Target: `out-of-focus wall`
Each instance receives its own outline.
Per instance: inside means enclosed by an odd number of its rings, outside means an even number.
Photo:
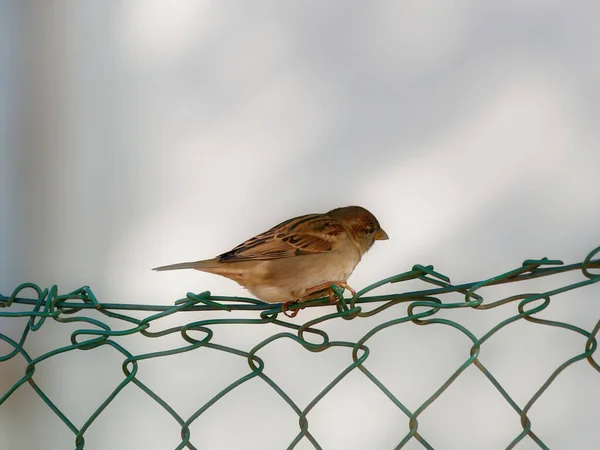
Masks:
[[[0,4],[0,290],[5,295],[23,281],[60,286],[62,293],[89,284],[101,301],[168,304],[188,291],[246,295],[235,283],[203,273],[151,273],[155,265],[213,256],[288,217],[358,203],[375,212],[391,238],[371,249],[350,280],[355,288],[408,269],[415,263],[430,263],[456,281],[475,280],[514,268],[524,259],[544,256],[579,261],[600,242],[599,138],[600,12],[594,1],[327,2],[131,1],[15,1]],[[519,418],[472,367],[419,420],[435,448],[504,448],[520,430]],[[469,344],[448,330],[407,324],[374,343],[372,367],[414,409],[468,356]],[[395,445],[408,430],[407,420],[356,373],[308,416],[312,429],[324,448],[386,448]],[[283,448],[297,432],[297,419],[258,381],[231,395],[195,424],[193,443],[202,448]],[[584,345],[568,333],[518,323],[487,344],[482,356],[522,406],[553,370]],[[105,348],[51,358],[37,369],[36,380],[79,427],[122,378],[121,357]],[[568,371],[532,412],[538,435],[552,448],[584,448],[592,435],[600,392],[598,374],[582,364]],[[90,449],[171,448],[177,446],[178,427],[139,391],[129,386],[85,434]],[[140,376],[172,401],[184,416],[248,368],[234,359],[205,351],[141,365]],[[0,449],[71,448],[74,437],[26,385],[0,407]],[[302,407],[349,362],[348,354],[309,354],[279,343],[265,350],[272,376],[291,380],[289,389]],[[548,312],[590,330],[600,314],[598,303],[578,292]],[[68,344],[71,327],[50,322],[27,343],[33,355]],[[516,308],[501,311],[453,314],[480,336]],[[218,338],[249,349],[268,331],[241,327]],[[333,336],[355,339],[369,329],[364,322],[331,325]],[[22,376],[22,364],[13,361],[0,368],[2,390]],[[131,338],[126,345],[140,353],[179,342],[147,343]],[[3,319],[1,328],[16,332],[20,326]],[[320,312],[304,311],[298,320],[306,320]],[[237,433],[222,432],[235,425]]]
[[[0,234],[0,252],[3,256],[0,260],[0,283],[6,285],[14,280],[14,272],[8,256],[15,253],[11,237],[14,239],[14,230],[12,226],[12,220],[16,199],[10,190],[12,179],[11,165],[14,155],[16,132],[15,128],[16,124],[15,109],[16,96],[15,63],[17,58],[15,41],[16,35],[16,27],[11,18],[15,17],[15,7],[14,2],[5,2],[0,7],[0,58],[2,70],[0,70]]]

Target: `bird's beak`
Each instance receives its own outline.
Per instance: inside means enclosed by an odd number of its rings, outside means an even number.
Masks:
[[[377,231],[374,236],[374,240],[388,240],[389,238],[386,232],[382,229],[381,229]]]

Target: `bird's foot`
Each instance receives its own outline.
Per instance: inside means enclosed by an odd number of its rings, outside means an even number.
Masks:
[[[356,291],[349,286],[345,281],[336,281],[338,282],[333,282],[329,283],[329,299],[330,303],[335,304],[338,300],[334,291],[331,287],[333,285],[337,286],[338,288],[342,288],[346,289],[351,293],[353,297],[356,295]]]
[[[299,312],[302,308],[303,307],[299,307],[296,309],[291,311],[288,309],[290,305],[295,304],[298,302],[296,301],[289,301],[282,304],[282,311],[285,316],[290,318],[294,318]]]
[[[317,298],[314,294],[319,293],[322,291],[327,291],[328,293],[330,303],[335,304],[337,300],[336,294],[331,286],[334,285],[340,288],[346,289],[351,293],[353,297],[356,295],[356,291],[348,285],[346,281],[334,281],[330,282],[327,282],[313,287],[307,290],[301,300],[307,300]],[[299,306],[295,309],[291,311],[288,308],[293,304],[297,304],[299,300],[285,302],[282,306],[282,311],[284,315],[293,319],[304,306]]]
[[[346,289],[354,296],[356,295],[356,291],[349,286],[346,281],[342,280],[343,281],[334,281],[323,283],[307,290],[306,294],[309,295],[316,292],[327,290],[329,295],[329,299],[331,303],[336,303],[337,299],[336,294],[331,287],[333,285],[337,286],[338,288],[342,288]]]

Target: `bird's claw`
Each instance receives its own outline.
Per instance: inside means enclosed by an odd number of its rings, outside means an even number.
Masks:
[[[343,288],[348,290],[352,295],[352,297],[356,296],[356,291],[352,288],[345,282],[334,282],[329,285],[329,297],[330,303],[336,303],[337,301],[336,294],[332,288],[333,285],[338,287],[339,288]]]
[[[296,317],[296,316],[302,308],[300,307],[297,308],[291,311],[287,308],[291,305],[297,303],[296,301],[290,301],[283,303],[282,308],[281,310],[286,317],[292,318]]]

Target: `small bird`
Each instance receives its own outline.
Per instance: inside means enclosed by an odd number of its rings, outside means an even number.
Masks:
[[[324,214],[309,214],[287,220],[237,246],[231,250],[211,259],[173,264],[154,268],[159,271],[182,269],[193,269],[224,276],[237,282],[260,300],[270,303],[283,303],[284,314],[290,304],[321,297],[329,292],[330,301],[335,302],[331,284],[347,289],[355,296],[355,291],[347,285],[347,280],[362,257],[371,247],[376,240],[387,240],[388,236],[372,213],[359,206],[348,206],[334,209]],[[298,313],[297,308],[291,317]]]

